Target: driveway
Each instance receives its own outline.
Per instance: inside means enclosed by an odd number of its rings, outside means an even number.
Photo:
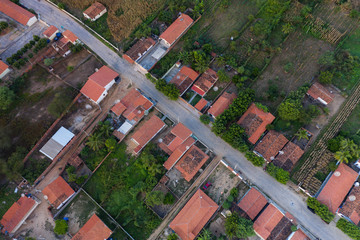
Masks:
[[[301,224],[316,236],[321,239],[327,240],[334,239],[349,239],[346,235],[336,228],[334,223],[326,224],[322,220],[307,209],[306,204],[301,196],[288,187],[279,183],[260,168],[255,167],[239,152],[231,147],[221,139],[213,134],[208,127],[202,124],[199,120],[199,115],[191,108],[181,101],[170,101],[161,93],[156,90],[153,84],[142,75],[134,70],[134,66],[129,64],[106,46],[75,21],[55,7],[43,0],[39,1],[35,0],[21,0],[21,3],[41,14],[43,20],[58,27],[61,25],[66,29],[73,31],[79,38],[106,62],[123,76],[129,79],[149,96],[158,101],[158,106],[160,110],[168,114],[171,118],[179,121],[185,124],[202,141],[219,155],[224,157],[233,167],[242,172],[244,176],[257,186],[277,203],[281,207],[292,214]]]

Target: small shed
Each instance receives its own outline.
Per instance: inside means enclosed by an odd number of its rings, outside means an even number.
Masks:
[[[39,151],[52,160],[60,153],[60,152],[71,140],[75,135],[64,127],[61,127],[51,138]]]

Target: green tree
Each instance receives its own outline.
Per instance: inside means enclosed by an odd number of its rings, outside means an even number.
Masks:
[[[334,76],[332,72],[328,71],[324,71],[320,73],[319,78],[319,82],[325,84],[330,84],[332,82],[333,76]]]
[[[212,234],[210,231],[211,230],[205,229],[204,228],[198,237],[197,240],[212,240],[214,236]]]
[[[294,28],[291,23],[286,23],[282,25],[282,31],[284,34],[288,34],[293,32],[294,30]]]
[[[163,203],[164,199],[165,196],[163,192],[159,191],[153,191],[148,194],[147,193],[146,201],[147,205],[151,206],[152,207],[156,205],[161,205]]]
[[[226,218],[225,225],[225,230],[226,234],[230,239],[237,238],[246,238],[255,235],[255,233],[253,227],[253,222],[250,220],[243,218],[238,215],[239,214],[235,212]]]
[[[334,155],[335,159],[339,161],[341,163],[343,162],[348,163],[350,158],[351,158],[351,155],[349,151],[337,151]]]
[[[337,229],[338,228],[350,237],[355,240],[360,239],[360,228],[356,225],[348,221],[343,218],[340,218],[336,224]]]
[[[61,219],[57,219],[59,220],[55,220],[55,224],[54,233],[58,235],[62,235],[66,234],[66,233],[68,230],[68,224],[65,220]]]
[[[220,69],[217,73],[219,81],[222,82],[229,82],[231,79],[230,78],[226,73],[224,69]]]
[[[166,194],[164,198],[163,204],[170,205],[174,203],[175,201],[175,197],[169,192],[167,193]]]
[[[49,66],[53,64],[54,62],[54,60],[50,58],[46,58],[45,60],[44,58],[44,64],[47,66]]]
[[[105,141],[105,145],[107,149],[109,152],[115,150],[117,142],[116,141],[114,138],[110,138]]]
[[[167,238],[167,240],[177,240],[178,238],[178,236],[174,233],[170,234]]]
[[[93,134],[89,136],[88,141],[87,140],[86,145],[90,147],[93,151],[98,151],[103,147],[104,143],[104,139],[103,139],[101,134],[99,133],[93,133]]]
[[[206,125],[210,123],[210,116],[206,114],[204,114],[200,116],[200,121],[204,124]]]
[[[111,135],[112,131],[112,127],[109,121],[104,121],[106,122],[99,122],[98,126],[100,134],[104,136],[105,137],[109,137]]]
[[[335,61],[335,56],[334,52],[328,51],[322,55],[319,59],[319,64],[327,66],[333,66],[335,64],[336,60]]]
[[[305,129],[301,129],[294,135],[297,136],[298,140],[304,139],[309,140],[309,138],[306,130]]]
[[[284,120],[290,120],[288,121],[296,120],[300,117],[302,106],[300,101],[291,99],[287,99],[281,103],[278,109],[279,115],[279,117],[283,119]]]
[[[11,105],[14,101],[15,100],[15,96],[14,92],[7,87],[5,86],[1,86],[0,89],[0,110],[4,110],[4,111],[9,109]]]
[[[200,51],[193,51],[193,58],[194,60],[193,65],[193,69],[199,72],[199,73],[203,73],[204,72],[209,68],[209,64],[210,60],[209,58],[204,52]]]
[[[14,180],[18,178],[23,167],[23,160],[25,157],[27,153],[27,150],[23,147],[17,147],[15,153],[14,151],[8,159],[7,163],[7,167],[6,176],[9,180]]]

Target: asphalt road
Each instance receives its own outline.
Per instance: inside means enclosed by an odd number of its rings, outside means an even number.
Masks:
[[[40,14],[42,20],[59,28],[63,26],[64,29],[68,29],[75,33],[79,38],[110,66],[115,70],[119,72],[122,77],[130,80],[149,96],[158,101],[158,108],[175,120],[179,121],[186,125],[194,134],[217,154],[224,157],[236,170],[240,170],[244,176],[261,189],[283,209],[292,214],[298,221],[302,225],[320,239],[329,240],[350,239],[336,227],[334,222],[328,225],[315,215],[308,210],[302,196],[297,193],[288,187],[279,183],[260,168],[255,167],[239,152],[231,147],[221,139],[213,134],[208,127],[202,124],[199,120],[199,115],[182,101],[170,101],[161,93],[156,90],[153,84],[140,73],[134,70],[134,67],[128,63],[105,45],[69,16],[47,2],[43,0],[21,0],[21,3],[27,7],[33,9]]]

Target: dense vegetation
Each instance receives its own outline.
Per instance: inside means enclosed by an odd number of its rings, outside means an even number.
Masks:
[[[225,225],[225,230],[226,234],[230,239],[237,238],[241,238],[241,239],[249,237],[255,235],[255,233],[253,227],[253,222],[250,220],[241,217],[235,212],[234,211],[231,215],[226,218]]]
[[[283,184],[286,184],[289,179],[289,172],[288,172],[281,168],[276,166],[272,163],[271,163],[266,167],[266,171],[279,182]]]
[[[346,234],[353,239],[360,239],[360,228],[354,224],[344,219],[345,218],[340,218],[337,223],[336,226],[342,231]]]
[[[316,198],[310,197],[307,200],[307,204],[309,208],[313,209],[317,215],[319,215],[321,219],[325,221],[326,223],[330,223],[334,218],[334,214],[330,212],[329,208],[325,205],[319,202]]]

